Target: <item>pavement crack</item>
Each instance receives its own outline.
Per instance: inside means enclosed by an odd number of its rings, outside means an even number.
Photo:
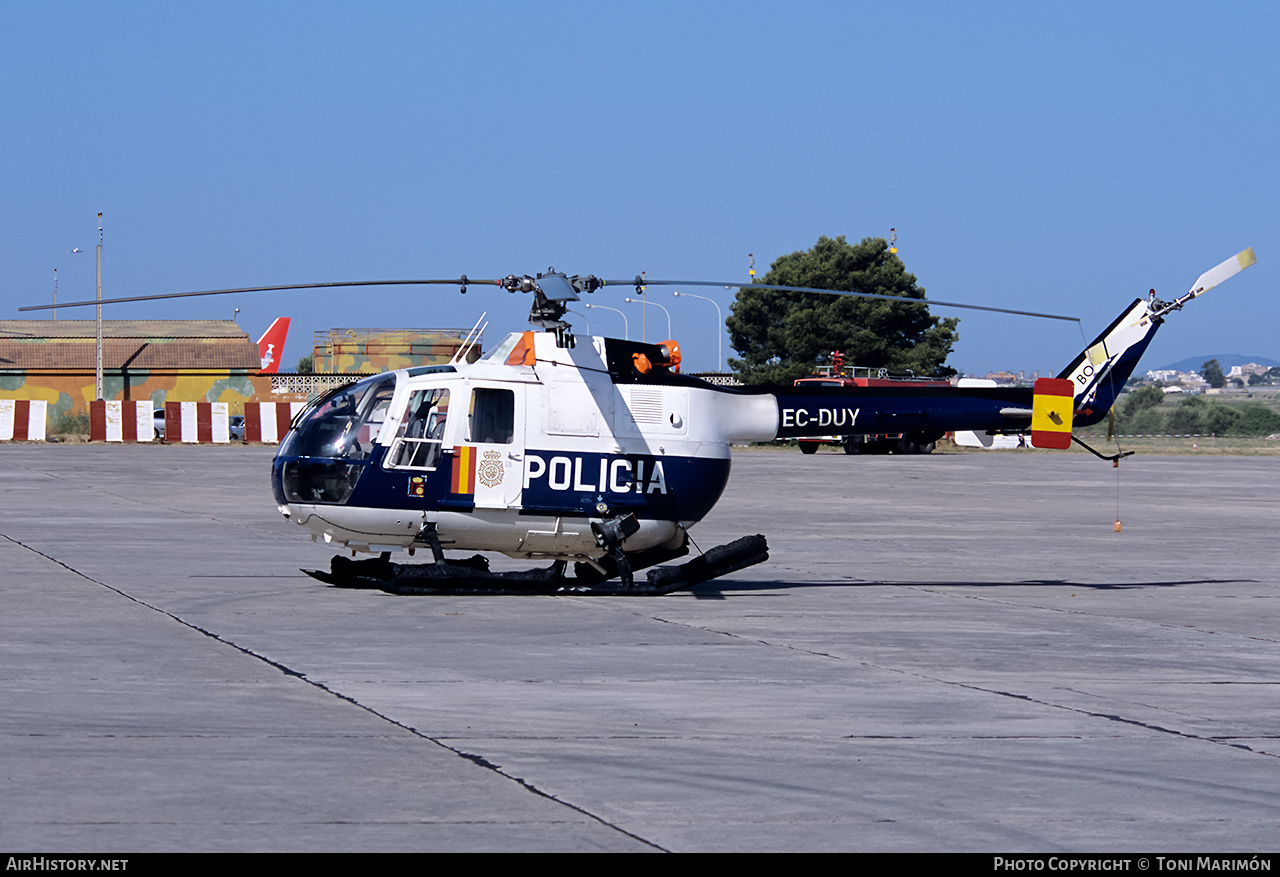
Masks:
[[[870,669],[907,676],[949,687],[959,688],[1023,701],[1050,708],[1057,709],[1186,739],[1237,749],[1272,758],[1280,758],[1280,754],[1253,748],[1239,741],[1240,737],[1210,736],[1195,734],[1113,713],[1090,710],[1052,702],[1022,694],[937,677],[911,670],[863,661],[808,648],[745,636],[737,633],[691,624],[687,622],[654,616],[649,617],[661,623],[680,625],[712,634],[774,648],[780,648],[817,657],[855,664]]]
[[[1244,750],[1252,753],[1274,758],[1280,757],[1276,754],[1254,749],[1246,744],[1232,741],[1239,738],[1228,738],[1199,735],[1113,713],[1100,712],[1048,701],[1022,694],[963,683],[954,682],[944,683],[949,685],[1023,701],[1144,729],[1181,738]]]
[[[468,752],[445,743],[320,682],[308,678],[306,674],[265,656],[159,607],[131,595],[103,581],[96,579],[56,558],[1,532],[0,537],[17,546],[35,554],[79,577],[149,610],[164,616],[193,631],[276,669],[287,676],[298,680],[428,742],[518,785],[528,792],[559,804],[593,821],[661,852],[670,852],[657,844],[568,801],[542,790],[520,777],[515,776],[480,755]]]

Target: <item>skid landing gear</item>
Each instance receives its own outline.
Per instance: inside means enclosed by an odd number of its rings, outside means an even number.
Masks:
[[[619,571],[606,562],[607,578],[588,564],[578,564],[575,576],[566,576],[567,562],[557,561],[547,568],[513,572],[490,572],[486,558],[477,555],[467,560],[405,565],[392,563],[387,555],[374,559],[357,561],[341,556],[333,556],[330,571],[302,570],[312,577],[336,587],[375,589],[398,595],[491,594],[654,596],[681,590],[769,559],[766,537],[755,534],[715,548],[683,564],[650,569],[644,582],[618,580]],[[643,552],[628,559],[633,569],[644,568],[686,553],[684,549],[677,552]]]

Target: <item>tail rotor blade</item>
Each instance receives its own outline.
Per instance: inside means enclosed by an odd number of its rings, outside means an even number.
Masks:
[[[1223,262],[1201,275],[1197,280],[1188,295],[1193,298],[1203,293],[1256,263],[1256,258],[1252,246]]]

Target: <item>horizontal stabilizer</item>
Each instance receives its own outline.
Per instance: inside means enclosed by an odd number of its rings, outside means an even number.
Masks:
[[[978,447],[991,448],[996,437],[988,431],[973,431],[968,430],[955,432],[953,438],[957,445],[963,447]]]
[[[975,448],[1000,449],[1004,450],[1025,447],[1025,436],[1021,434],[994,434],[984,431],[957,431],[953,436],[955,442],[958,446]]]

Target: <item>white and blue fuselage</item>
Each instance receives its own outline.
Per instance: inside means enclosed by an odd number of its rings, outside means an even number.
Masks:
[[[777,406],[763,395],[740,401],[698,381],[671,376],[660,381],[620,380],[608,357],[630,356],[632,344],[578,336],[575,348],[557,348],[552,334],[519,332],[478,362],[389,372],[330,394],[305,411],[281,446],[273,467],[273,488],[283,511],[319,538],[358,550],[377,551],[418,546],[423,527],[432,523],[444,548],[497,551],[516,557],[580,558],[601,556],[589,524],[632,512],[641,529],[626,540],[629,552],[683,540],[683,530],[700,520],[719,498],[729,477],[729,442],[772,439]]]
[[[425,545],[428,527],[445,549],[500,552],[516,558],[594,559],[603,556],[590,525],[634,513],[640,529],[624,541],[626,552],[683,545],[687,528],[701,520],[720,498],[730,474],[730,443],[825,435],[904,433],[924,442],[955,430],[1018,431],[1029,425],[1033,394],[1030,388],[888,387],[724,388],[662,368],[659,346],[577,335],[574,347],[559,347],[553,333],[515,333],[478,362],[392,371],[331,392],[302,412],[273,463],[273,489],[283,513],[326,541],[358,551],[379,552]],[[1077,382],[1077,424],[1103,418],[1159,323],[1138,300],[1061,375]]]

